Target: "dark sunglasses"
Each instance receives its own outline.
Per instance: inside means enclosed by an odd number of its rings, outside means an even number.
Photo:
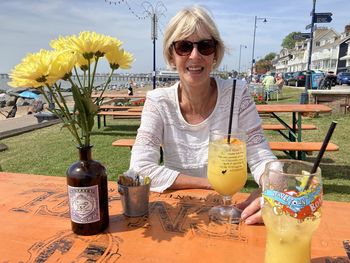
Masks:
[[[197,49],[202,55],[207,56],[213,54],[216,50],[216,41],[213,39],[210,39],[206,40],[202,40],[197,42],[193,42],[184,40],[178,41],[173,42],[173,46],[175,50],[176,53],[180,56],[187,56],[191,54],[195,44],[197,45]]]

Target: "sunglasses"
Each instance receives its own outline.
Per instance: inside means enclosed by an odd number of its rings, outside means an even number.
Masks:
[[[210,39],[206,40],[202,40],[197,42],[193,42],[184,40],[178,41],[173,42],[173,46],[175,50],[176,53],[180,56],[187,56],[191,54],[195,44],[196,46],[197,44],[197,49],[199,53],[205,56],[207,56],[213,54],[216,50],[216,41],[213,39]]]

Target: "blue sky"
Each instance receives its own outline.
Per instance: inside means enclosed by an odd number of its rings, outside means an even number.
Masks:
[[[37,52],[42,48],[49,49],[49,41],[61,35],[77,34],[81,31],[90,30],[116,37],[124,42],[124,48],[134,54],[136,59],[131,70],[117,72],[151,72],[153,68],[153,44],[151,40],[151,24],[150,19],[139,20],[132,12],[141,16],[145,14],[141,5],[145,1],[133,0],[117,0],[111,1],[97,0],[0,0],[0,73],[8,73],[28,52]],[[254,25],[254,15],[268,19],[268,23],[257,22],[255,58],[262,57],[270,52],[278,52],[283,39],[288,33],[295,31],[307,32],[304,27],[311,22],[310,12],[312,8],[312,0],[295,0],[291,1],[273,0],[242,0],[206,1],[162,0],[167,9],[164,15],[160,17],[158,37],[156,44],[156,54],[157,68],[165,68],[162,52],[162,33],[166,25],[172,16],[183,7],[195,4],[199,4],[207,8],[211,13],[229,50],[220,66],[230,70],[238,68],[239,49],[240,45],[246,45],[247,49],[242,49],[241,56],[241,69],[249,68],[251,63]],[[350,5],[349,0],[316,0],[316,12],[333,12],[333,19],[332,23],[317,25],[333,27],[338,33],[343,33],[345,24],[350,24],[350,19],[348,12]],[[105,63],[100,65],[99,72],[109,72],[108,65]],[[147,0],[155,7],[158,1]]]

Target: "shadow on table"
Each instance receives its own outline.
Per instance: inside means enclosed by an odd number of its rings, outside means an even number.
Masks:
[[[176,237],[185,237],[190,238],[197,237],[230,240],[240,240],[245,242],[245,238],[242,234],[241,228],[243,227],[241,223],[237,224],[220,224],[210,221],[208,215],[208,211],[212,206],[220,204],[223,199],[217,194],[210,194],[206,197],[202,197],[183,195],[171,194],[161,195],[156,198],[152,198],[149,207],[149,213],[147,216],[131,218],[120,215],[111,218],[110,232],[120,232],[135,231],[134,235],[139,234],[146,238],[150,238],[158,242],[169,241]]]

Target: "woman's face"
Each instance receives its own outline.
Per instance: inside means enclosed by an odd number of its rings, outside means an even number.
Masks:
[[[180,80],[186,84],[190,86],[197,86],[208,82],[209,76],[212,70],[215,59],[215,52],[209,55],[205,55],[201,54],[198,50],[198,45],[195,43],[193,49],[190,54],[184,56],[178,55],[173,47],[172,54],[173,62],[179,74]],[[200,35],[194,34],[182,40],[193,42],[198,42],[202,40],[211,40],[212,38],[208,32],[203,30]]]

